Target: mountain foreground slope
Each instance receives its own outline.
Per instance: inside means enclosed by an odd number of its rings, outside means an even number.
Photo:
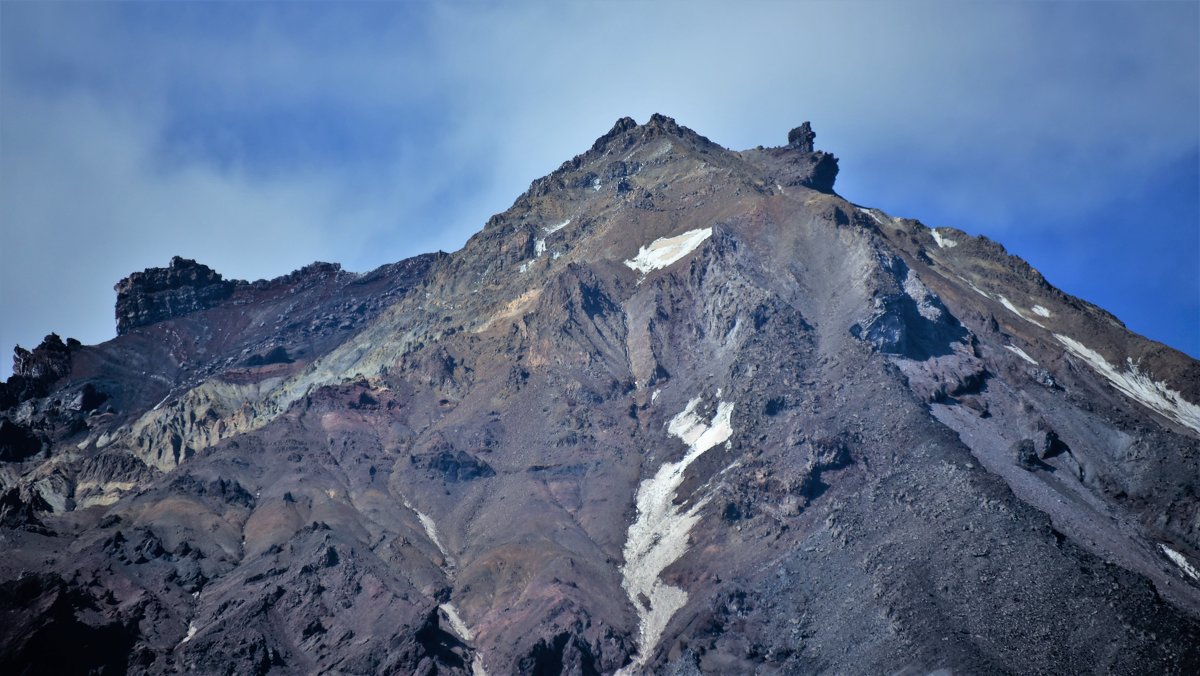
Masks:
[[[837,158],[815,149],[809,124],[793,129],[785,146],[732,152],[657,114],[642,126],[625,117],[587,151],[543,177],[455,253],[422,255],[360,275],[319,263],[271,281],[235,282],[190,259],[135,274],[117,284],[117,338],[92,347],[50,336],[32,352],[17,348],[13,376],[0,391],[0,671],[7,673],[250,673],[579,674],[1044,672],[1197,673],[1200,664],[1200,362],[1130,332],[1111,314],[1062,292],[994,242],[852,204],[834,193]]]

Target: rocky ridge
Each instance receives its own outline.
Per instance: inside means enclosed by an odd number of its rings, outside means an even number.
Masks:
[[[496,215],[459,252],[416,257],[360,276],[320,263],[271,282],[235,282],[184,258],[118,284],[119,337],[96,347],[49,341],[26,356],[0,412],[0,531],[11,554],[0,566],[0,662],[7,671],[113,669],[136,672],[735,673],[890,671],[1186,673],[1200,665],[1200,501],[1200,363],[1129,332],[1112,315],[1059,291],[996,243],[852,204],[834,192],[837,158],[815,149],[811,124],[792,129],[786,146],[732,152],[659,114],[641,126],[627,117]],[[46,647],[65,642],[104,647],[60,656]]]

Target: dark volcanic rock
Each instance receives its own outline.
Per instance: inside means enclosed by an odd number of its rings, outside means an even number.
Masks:
[[[806,121],[801,126],[791,129],[788,135],[788,143],[790,148],[809,153],[814,152],[814,142],[816,135],[812,129],[810,122]]]
[[[6,418],[0,418],[0,462],[13,462],[25,460],[42,450],[42,441],[28,428]]]
[[[223,280],[222,276],[210,268],[195,261],[175,256],[167,268],[150,268],[133,274],[117,283],[116,323],[118,335],[123,335],[132,329],[209,308],[230,296],[236,286],[235,282]]]
[[[53,574],[39,574],[0,583],[0,671],[9,674],[123,673],[127,670],[138,629],[120,620],[107,618],[111,610]]]
[[[13,367],[13,375],[20,377],[31,383],[35,382],[49,384],[70,373],[70,351],[72,347],[79,347],[79,342],[69,338],[65,344],[57,334],[51,333],[31,352],[17,346],[14,350]]]
[[[70,374],[72,361],[72,350],[80,347],[79,341],[69,338],[65,344],[57,334],[51,333],[45,337],[41,343],[31,351],[18,346],[14,347],[13,366],[13,373],[6,382],[0,384],[0,411],[30,399],[45,396],[54,383]]]

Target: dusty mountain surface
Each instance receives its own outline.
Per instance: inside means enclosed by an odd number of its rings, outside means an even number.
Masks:
[[[590,148],[532,186],[455,253],[420,256],[359,275],[318,263],[273,281],[238,282],[182,257],[118,283],[117,338],[93,347],[52,335],[32,352],[17,348],[14,375],[0,392],[0,670],[7,674],[122,673],[568,674],[825,673],[1198,673],[1200,666],[1200,362],[1130,332],[1114,316],[1051,287],[1038,272],[991,241],[852,204],[833,192],[838,160],[817,149],[808,123],[792,131],[785,146],[733,152],[658,114],[643,126],[624,118]]]

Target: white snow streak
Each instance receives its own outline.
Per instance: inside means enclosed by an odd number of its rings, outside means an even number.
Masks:
[[[1010,345],[1004,345],[1005,349],[1009,350],[1025,361],[1037,367],[1039,363],[1032,358],[1020,348]]]
[[[1003,295],[999,295],[998,298],[1002,305],[1013,313],[1019,316],[1023,317],[1023,316],[1019,309],[1013,304]]]
[[[1042,328],[1046,327],[1035,320],[1032,319],[1023,314],[1020,310],[1003,295],[998,295],[997,298],[1004,307],[1021,318]]]
[[[551,234],[560,230],[570,224],[571,220],[569,218],[561,223],[543,228],[543,231],[547,234]]]
[[[639,617],[639,653],[635,661],[617,673],[622,674],[638,673],[655,648],[670,618],[686,603],[687,593],[682,589],[665,584],[658,575],[687,551],[690,531],[699,520],[699,511],[707,502],[707,496],[695,501],[687,508],[674,504],[676,491],[682,483],[687,467],[709,449],[728,440],[732,434],[731,419],[734,403],[720,401],[712,421],[707,424],[694,412],[701,399],[695,398],[668,424],[668,433],[682,440],[690,449],[680,461],[663,463],[652,478],[642,481],[636,493],[637,518],[629,528],[624,552],[625,564],[621,569],[624,587]]]
[[[540,257],[546,250],[546,244],[544,239],[535,239],[535,258]]]
[[[874,220],[880,225],[884,225],[885,224],[884,220],[880,218],[878,214],[875,213],[875,210],[861,207],[857,207],[859,211],[869,216]]]
[[[1056,338],[1073,354],[1087,362],[1096,372],[1103,376],[1117,389],[1132,399],[1191,429],[1200,432],[1200,407],[1184,399],[1181,394],[1141,372],[1131,360],[1127,360],[1128,371],[1122,372],[1105,360],[1100,354],[1071,338],[1061,334],[1054,334]]]
[[[933,238],[939,247],[940,248],[952,248],[957,246],[957,241],[944,237],[935,229],[931,229],[930,232]]]
[[[455,564],[438,537],[436,525],[432,518],[420,511],[405,498],[403,502],[404,506],[414,512],[430,540],[437,548],[442,555],[445,562],[443,569],[449,577],[452,573]],[[439,608],[444,614],[452,630],[467,644],[474,639],[473,633],[462,619],[456,608],[451,602],[439,604]],[[487,676],[482,657],[477,648],[472,665],[472,672],[474,676]]]
[[[625,265],[645,275],[654,270],[664,268],[678,261],[693,251],[702,243],[711,236],[713,228],[709,227],[686,232],[677,236],[657,239],[648,246],[641,247],[638,254],[635,258],[624,261]]]
[[[1042,317],[1050,317],[1051,313],[1048,309],[1043,306],[1039,305],[1035,305],[1030,309],[1036,314]]]
[[[1160,544],[1160,547],[1168,557],[1186,573],[1190,577],[1195,580],[1200,581],[1200,573],[1186,558],[1183,554],[1165,545]]]
[[[186,636],[181,640],[180,645],[187,643],[194,638],[198,630],[198,629],[194,623],[189,623]]]
[[[463,621],[456,608],[452,603],[443,603],[438,606],[445,615],[449,622],[451,628],[460,638],[467,642],[473,640],[473,634],[469,627]]]
[[[450,557],[438,536],[436,525],[432,518],[420,511],[406,499],[403,500],[405,507],[414,512],[430,540],[437,548],[448,563],[450,561]]]
[[[444,603],[439,605],[439,609],[443,612],[453,632],[466,643],[473,641],[474,636],[471,630],[462,619],[453,603]],[[476,648],[471,666],[473,676],[487,676],[481,652]]]

